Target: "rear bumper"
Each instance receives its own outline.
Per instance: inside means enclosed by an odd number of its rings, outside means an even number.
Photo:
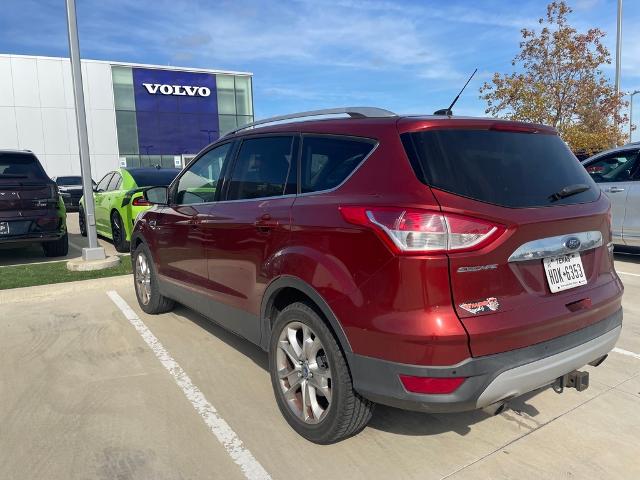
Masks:
[[[61,239],[65,235],[66,231],[55,231],[57,232],[35,233],[31,233],[23,235],[17,235],[4,237],[0,237],[0,245],[10,244],[15,245],[33,243],[38,242],[42,242],[55,241]]]
[[[472,410],[513,398],[551,383],[557,378],[604,356],[613,348],[620,334],[622,319],[622,308],[608,317],[585,328],[557,338],[527,347],[502,353],[467,359],[456,365],[440,367],[410,365],[390,362],[354,354],[348,356],[355,389],[363,396],[375,402],[403,409],[430,412],[448,412]],[[457,390],[450,394],[425,395],[408,392],[399,380],[399,374],[428,377],[466,377],[465,381]]]

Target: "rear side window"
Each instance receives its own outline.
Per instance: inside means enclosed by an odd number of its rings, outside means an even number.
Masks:
[[[403,134],[403,143],[418,178],[432,187],[477,200],[507,207],[532,207],[584,203],[594,201],[599,197],[600,191],[583,167],[560,138],[556,135],[482,130],[436,130]],[[588,190],[561,198],[553,195],[565,187],[579,184],[587,185]]]
[[[376,144],[373,140],[363,139],[343,138],[328,136],[305,136],[303,140],[301,166],[301,192],[305,193],[326,190],[336,187],[346,179],[362,162],[367,155],[372,151]]]
[[[37,179],[39,180],[48,178],[37,158],[31,154],[9,153],[0,153],[0,179]]]
[[[260,198],[283,195],[293,156],[294,137],[290,136],[277,136],[248,139],[243,141],[230,179],[227,200]]]

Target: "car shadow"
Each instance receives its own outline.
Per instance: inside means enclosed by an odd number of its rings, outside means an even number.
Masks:
[[[368,427],[385,432],[409,436],[424,436],[435,435],[447,432],[453,432],[463,436],[471,431],[471,426],[495,415],[483,410],[444,414],[433,414],[409,411],[399,409],[382,405],[377,405]],[[249,358],[259,367],[268,372],[268,355],[259,347],[249,341],[230,332],[217,324],[185,306],[176,305],[174,313],[190,321],[229,346]],[[549,386],[521,396],[510,401],[507,408],[500,415],[504,418],[519,424],[526,428],[531,428],[524,421],[526,417],[532,418],[538,415],[539,411],[527,402]]]

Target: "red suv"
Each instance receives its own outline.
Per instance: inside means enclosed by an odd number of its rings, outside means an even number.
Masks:
[[[278,406],[289,424],[305,438],[327,444],[357,433],[368,423],[375,403],[428,412],[447,412],[499,406],[509,399],[546,385],[586,387],[589,378],[577,368],[601,363],[617,341],[621,328],[623,287],[613,268],[609,202],[552,127],[507,121],[439,116],[403,117],[377,108],[336,109],[272,118],[232,132],[204,149],[169,186],[149,189],[144,196],[156,206],[139,217],[132,238],[135,287],[141,308],[148,313],[167,312],[177,300],[268,351],[270,374]],[[318,119],[257,126],[276,121],[341,112],[351,118]]]

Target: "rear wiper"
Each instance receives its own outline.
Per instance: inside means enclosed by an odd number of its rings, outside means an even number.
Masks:
[[[570,185],[563,187],[560,191],[556,192],[549,196],[550,201],[555,201],[572,196],[573,195],[581,193],[586,191],[592,188],[588,185],[584,184],[573,184],[575,185]]]

